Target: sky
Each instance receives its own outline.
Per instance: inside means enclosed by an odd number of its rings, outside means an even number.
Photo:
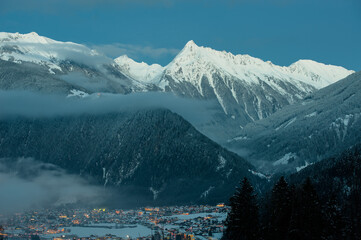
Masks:
[[[300,59],[309,59],[328,64],[338,65],[357,71],[361,70],[361,0],[355,0],[0,0],[0,31],[25,33],[32,32],[60,41],[70,41],[87,45],[112,58],[125,54],[137,61],[167,65],[189,40],[194,40],[198,46],[207,46],[217,50],[223,50],[238,54],[248,54],[279,65],[287,66]]]

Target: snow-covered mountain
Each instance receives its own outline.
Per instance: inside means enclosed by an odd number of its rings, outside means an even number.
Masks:
[[[231,53],[198,46],[193,41],[189,41],[171,63],[164,67],[157,65],[148,65],[144,63],[136,63],[125,56],[115,60],[127,74],[137,80],[155,84],[164,91],[187,97],[203,99],[215,99],[220,105],[225,114],[239,123],[242,127],[249,122],[264,118],[286,105],[294,103],[311,93],[349,75],[354,72],[342,67],[327,65],[310,60],[300,60],[287,67],[279,66],[248,55],[235,55]]]
[[[207,99],[216,98],[227,115],[238,119],[242,126],[251,121],[264,118],[286,105],[291,104],[320,88],[328,85],[340,79],[345,77],[353,72],[337,66],[326,65],[309,60],[301,60],[293,64],[289,67],[283,67],[275,65],[270,62],[266,62],[248,55],[234,55],[230,53],[217,51],[209,48],[199,47],[191,40],[180,53],[166,68],[160,84],[165,87],[165,91],[172,91],[185,96],[193,96]]]
[[[69,42],[61,42],[40,36],[35,33],[24,34],[14,33],[0,33],[0,89],[23,89],[39,91],[64,93],[68,95],[78,91],[84,94],[98,92],[106,92],[126,94],[134,92],[147,92],[151,91],[170,92],[183,97],[194,99],[210,100],[216,102],[216,117],[206,126],[197,126],[202,132],[216,140],[228,138],[249,123],[267,117],[287,105],[295,103],[306,96],[347,76],[354,72],[341,67],[328,65],[308,60],[301,60],[286,67],[276,65],[248,55],[234,55],[228,52],[214,50],[210,48],[197,46],[193,41],[189,41],[176,57],[165,67],[156,64],[150,65],[136,62],[126,56],[122,56],[113,60],[83,45]]]
[[[55,74],[55,71],[64,71],[60,65],[60,62],[66,60],[73,60],[82,63],[86,63],[93,66],[103,64],[112,61],[94,50],[92,50],[83,45],[70,42],[64,42],[56,41],[46,37],[40,36],[37,33],[33,32],[27,34],[13,33],[0,32],[0,59],[8,61],[13,61],[18,63],[25,62],[30,62],[49,67],[49,72]]]
[[[124,94],[136,91],[146,91],[154,88],[128,77],[119,70],[113,59],[107,57],[83,45],[70,42],[65,42],[57,41],[41,36],[34,32],[26,34],[0,32],[0,61],[1,69],[0,88],[5,90],[10,89],[23,89],[47,92],[55,92],[69,94],[75,91],[81,91],[85,93],[104,92],[120,93]]]
[[[42,124],[52,135],[56,129],[65,140],[59,142],[63,150],[72,147],[78,160],[78,145],[68,144],[69,137],[64,130],[75,131],[74,139],[79,139],[79,146],[91,145],[81,149],[85,160],[89,154],[99,157],[88,167],[103,181],[103,168],[112,169],[109,174],[114,174],[113,185],[125,179],[119,175],[122,168],[134,169],[139,158],[148,159],[151,163],[144,161],[144,170],[136,176],[147,176],[149,166],[160,167],[160,172],[172,174],[168,169],[178,169],[181,158],[184,170],[178,175],[179,179],[196,179],[202,169],[205,176],[215,176],[213,170],[227,170],[235,179],[239,177],[239,172],[256,173],[248,165],[236,171],[238,157],[228,152],[220,156],[225,151],[197,131],[222,144],[229,140],[228,147],[260,166],[267,166],[279,170],[301,169],[323,158],[333,155],[358,142],[360,129],[360,74],[342,67],[327,65],[310,60],[300,60],[288,66],[281,66],[246,55],[234,55],[230,53],[196,45],[193,41],[189,41],[176,57],[164,67],[157,64],[149,65],[143,62],[139,63],[125,56],[111,59],[83,45],[69,42],[59,42],[36,34],[0,33],[0,90],[26,90],[62,94],[66,96],[84,96],[88,94],[101,92],[127,94],[138,92],[167,92],[190,99],[209,100],[217,104],[205,114],[210,122],[195,125],[196,129],[182,131],[177,122],[191,129],[187,122],[177,117],[172,124],[167,121],[175,118],[172,113],[141,114],[133,120],[126,116],[119,118],[89,116],[75,121],[69,117],[59,129],[58,122],[63,122],[61,118],[53,122],[42,120]],[[2,145],[10,155],[16,151],[22,156],[27,152],[46,158],[39,151],[48,146],[49,152],[54,158],[54,151],[43,131],[27,131],[20,133],[21,139],[7,138],[9,145]],[[159,181],[144,179],[146,193],[152,198],[152,190],[160,191],[163,186],[148,185]],[[8,136],[8,130],[23,131],[17,124],[3,125],[4,136]],[[198,196],[212,186],[206,181],[197,191]],[[235,159],[232,168],[223,168],[224,159]],[[228,183],[228,175],[222,175],[218,179],[224,186]],[[19,126],[38,128],[36,123],[29,125],[26,119]],[[201,168],[193,172],[187,170],[192,164]],[[59,161],[63,160],[64,153],[59,151],[57,156]],[[207,159],[212,163],[212,167],[203,168]],[[28,134],[41,134],[34,136],[30,145]],[[27,148],[37,144],[45,144],[40,147]],[[112,163],[121,164],[119,168],[113,167]],[[172,166],[168,159],[177,160]],[[95,138],[89,142],[89,135]],[[69,161],[69,165],[73,166],[74,161]],[[129,122],[135,123],[130,127]],[[120,142],[119,137],[125,140]]]
[[[265,62],[263,60],[246,55],[234,55],[228,52],[214,50],[210,48],[197,46],[193,41],[189,41],[184,48],[179,54],[166,68],[166,73],[173,77],[178,82],[183,81],[187,81],[199,86],[202,76],[206,76],[218,71],[223,74],[232,76],[250,85],[255,84],[261,84],[262,81],[268,81],[267,77],[273,77],[287,81],[296,85],[302,83],[313,86],[318,89],[324,87],[341,79],[354,72],[341,67],[331,65],[327,65],[310,60],[300,60],[292,64],[288,67],[284,67],[275,65],[269,61]],[[279,86],[271,82],[271,87],[279,90]],[[199,88],[201,94],[203,89]]]
[[[147,63],[143,62],[139,63],[130,58],[126,55],[124,55],[119,57],[114,60],[117,65],[118,65],[120,70],[128,76],[134,79],[141,81],[145,83],[157,83],[159,80],[162,73],[164,69],[161,65],[157,64],[148,65]]]
[[[361,72],[357,72],[329,86],[324,88],[309,96],[300,102],[283,108],[267,118],[250,123],[244,128],[239,136],[230,140],[228,144],[230,148],[244,156],[252,162],[265,169],[272,169],[273,171],[288,170],[299,170],[312,164],[317,161],[333,156],[356,144],[361,143],[360,137],[361,129]]]

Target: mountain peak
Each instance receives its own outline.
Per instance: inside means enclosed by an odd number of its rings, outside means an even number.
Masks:
[[[144,62],[137,62],[130,58],[126,55],[123,55],[113,60],[122,71],[124,73],[128,76],[132,78],[141,82],[148,83],[150,83],[154,81],[156,82],[157,81],[159,76],[162,72],[164,69],[161,65],[157,64],[154,64],[150,65]]]
[[[299,59],[299,60],[291,64],[290,67],[293,66],[311,66],[320,65],[325,66],[327,65],[319,62],[318,62],[308,59]]]
[[[318,88],[322,88],[335,82],[355,72],[354,71],[346,69],[340,66],[331,65],[318,62],[311,60],[305,59],[301,59],[290,65],[288,68],[291,73],[300,75],[305,76],[311,79],[314,85]]]
[[[17,32],[16,33],[0,32],[0,38],[1,42],[7,43],[5,42],[12,43],[29,43],[34,44],[32,43],[40,44],[44,44],[61,43],[61,42],[53,40],[49,38],[42,36],[38,35],[36,32],[32,32],[24,34]]]
[[[127,61],[136,62],[134,60],[130,58],[125,54],[123,55],[122,55],[114,59],[115,62]]]
[[[191,40],[187,42],[183,49],[183,50],[187,50],[192,51],[200,47],[192,40]]]
[[[195,40],[190,40],[186,43],[185,47],[198,47],[194,41]]]
[[[40,36],[35,32],[31,32],[27,34],[24,35],[38,36]]]

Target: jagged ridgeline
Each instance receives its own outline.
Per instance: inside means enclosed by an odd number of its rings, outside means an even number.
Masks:
[[[0,158],[31,157],[38,160],[55,164],[73,173],[86,177],[91,175],[95,180],[95,184],[115,189],[121,195],[123,203],[127,198],[139,204],[213,203],[227,200],[242,177],[246,176],[257,186],[261,179],[251,173],[254,167],[239,156],[226,150],[197,131],[193,126],[178,115],[168,110],[160,109],[149,109],[136,112],[111,113],[94,115],[88,114],[31,119],[18,117],[0,120]]]
[[[70,42],[61,42],[33,33],[26,34],[12,33],[0,33],[0,90],[29,90],[47,93],[56,93],[73,96],[77,93],[88,94],[100,92],[127,94],[137,92],[167,92],[190,99],[200,99],[216,102],[215,110],[219,113],[206,125],[196,126],[200,131],[219,143],[223,144],[238,135],[240,130],[249,123],[266,118],[289,104],[293,104],[301,100],[306,96],[347,76],[354,72],[338,66],[328,65],[310,60],[300,60],[288,66],[281,66],[244,54],[235,55],[224,51],[219,51],[206,47],[197,46],[193,41],[189,41],[174,59],[165,66],[154,64],[138,63],[124,55],[112,60],[83,45]]]

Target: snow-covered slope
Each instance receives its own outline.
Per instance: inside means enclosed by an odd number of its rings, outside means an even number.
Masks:
[[[0,32],[0,65],[3,73],[0,77],[0,88],[5,90],[10,89],[15,89],[40,90],[44,92],[53,92],[71,94],[71,91],[84,91],[87,93],[99,92],[126,93],[137,91],[146,91],[149,89],[155,89],[141,82],[131,79],[120,71],[113,59],[107,57],[83,45],[70,42],[65,42],[57,41],[41,36],[34,32],[26,34]]]
[[[355,72],[351,71],[339,66],[328,65],[310,60],[300,60],[285,68],[286,72],[290,72],[292,77],[299,79],[308,83],[314,86],[319,89],[327,86],[341,79],[342,79],[351,74]]]
[[[248,124],[242,131],[240,135],[229,141],[229,147],[243,155],[247,152],[247,159],[251,160],[253,164],[263,167],[269,167],[276,171],[287,170],[299,170],[317,161],[331,156],[337,154],[354,145],[361,142],[360,138],[361,128],[361,72],[357,72],[343,79],[312,94],[300,102],[283,108],[267,118]]]
[[[115,62],[118,66],[121,71],[130,77],[136,80],[145,82],[146,83],[156,83],[159,79],[164,69],[161,65],[157,64],[148,65],[147,63],[143,62],[139,63],[128,57],[127,55],[124,55],[119,57],[114,60]]]
[[[301,99],[307,95],[338,80],[347,76],[354,72],[344,68],[315,62],[310,60],[301,60],[288,67],[279,66],[275,65],[268,61],[266,62],[248,55],[234,55],[231,53],[223,51],[217,51],[210,48],[202,47],[197,46],[193,41],[189,41],[184,48],[175,58],[170,64],[165,67],[164,72],[158,84],[165,91],[169,91],[184,96],[205,99],[214,99],[218,101],[225,114],[238,121],[241,126],[258,119],[263,119],[282,107],[293,103]]]
[[[184,48],[179,54],[166,68],[166,73],[174,77],[176,81],[185,81],[192,82],[194,85],[199,84],[200,77],[211,74],[216,71],[221,71],[225,74],[231,75],[248,84],[259,84],[266,79],[267,76],[272,76],[278,78],[297,84],[301,82],[308,84],[319,89],[335,82],[349,75],[354,72],[338,66],[327,65],[310,60],[300,60],[292,64],[288,67],[279,66],[275,65],[269,61],[265,62],[263,60],[246,55],[234,55],[228,52],[214,50],[210,48],[197,46],[193,41],[189,41]]]
[[[88,63],[88,65],[92,65],[103,64],[111,60],[88,48],[86,46],[70,42],[63,42],[57,41],[41,36],[34,32],[26,34],[12,33],[0,32],[0,59],[8,61],[21,62],[30,62],[46,66],[48,66],[51,73],[54,73],[54,70],[63,71],[59,63],[65,60],[71,60],[82,63]]]

